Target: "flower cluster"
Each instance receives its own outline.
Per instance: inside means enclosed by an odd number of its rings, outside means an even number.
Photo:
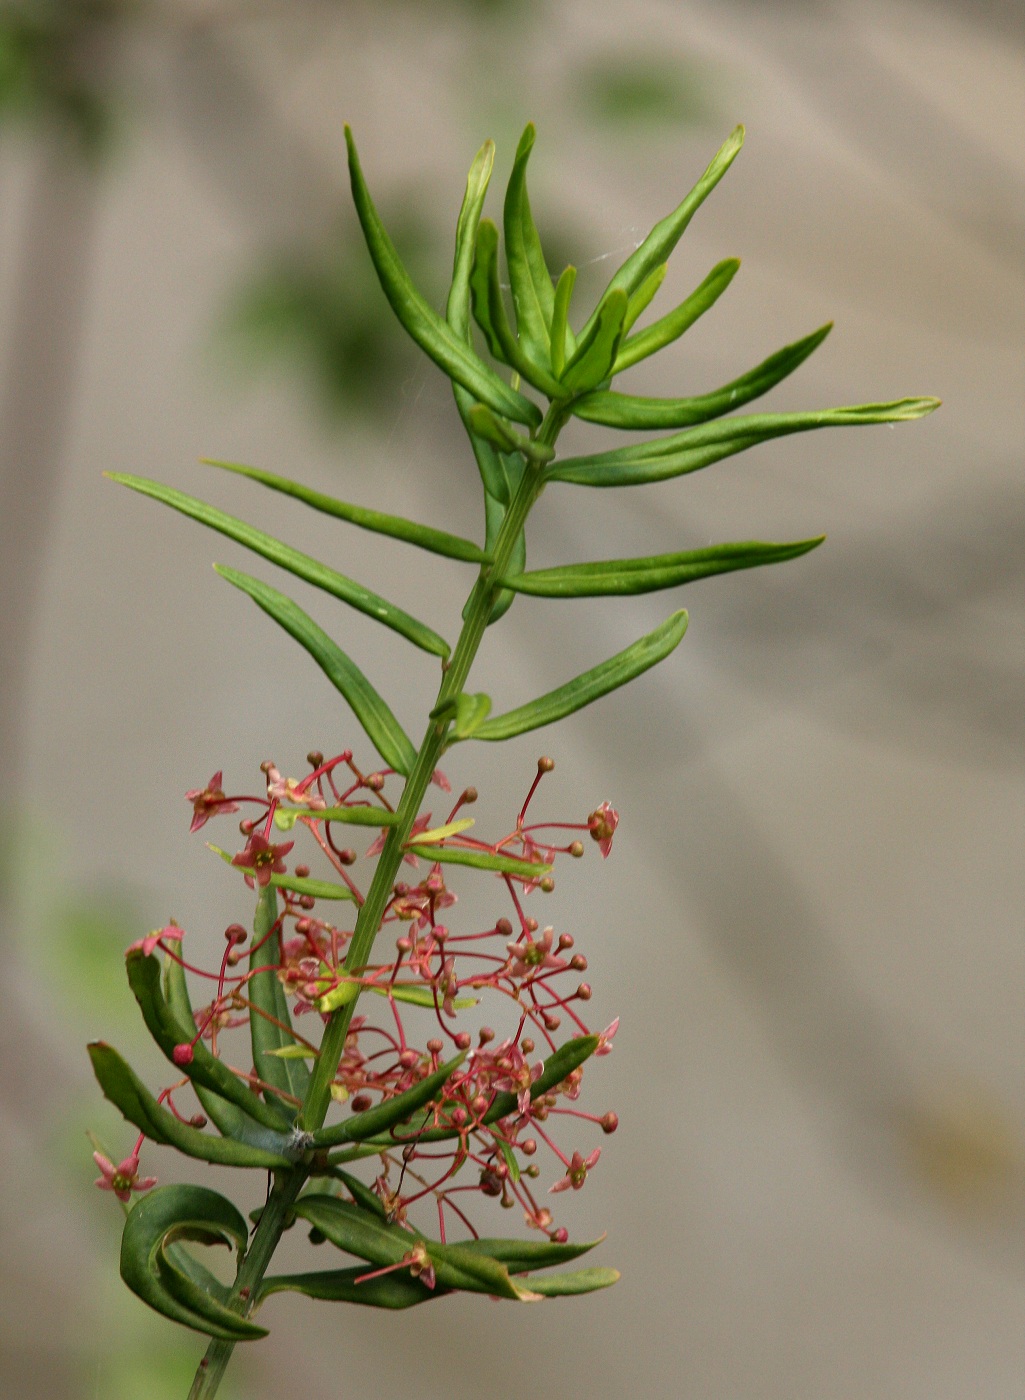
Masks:
[[[272,964],[303,1034],[287,1026],[296,1054],[316,1059],[319,1035],[305,1030],[367,992],[351,1022],[330,1094],[357,1114],[408,1091],[454,1055],[464,1057],[439,1094],[379,1152],[374,1190],[392,1221],[405,1222],[410,1207],[433,1202],[443,1241],[454,1218],[475,1237],[462,1197],[473,1192],[521,1209],[528,1224],[557,1242],[567,1239],[535,1192],[545,1156],[557,1169],[550,1192],[581,1188],[601,1149],[564,1151],[557,1130],[581,1121],[610,1134],[619,1124],[616,1114],[593,1115],[577,1108],[584,1065],[571,1069],[560,1082],[540,1084],[546,1061],[568,1039],[592,1034],[581,1013],[592,992],[583,976],[588,964],[571,935],[540,924],[526,909],[529,894],[554,889],[553,866],[561,856],[581,857],[587,835],[608,855],[619,815],[605,802],[578,823],[528,821],[528,809],[552,761],[543,757],[511,831],[492,844],[473,838],[466,809],[477,800],[475,789],[464,789],[438,826],[428,812],[417,817],[402,854],[416,874],[393,885],[378,940],[392,949],[386,960],[353,967],[347,956],[355,928],[328,919],[325,907],[361,908],[365,897],[353,874],[358,855],[345,841],[358,826],[381,826],[364,855],[379,855],[394,823],[387,791],[392,770],[363,773],[348,750],[328,760],[316,752],[309,754],[310,772],[300,780],[285,779],[273,763],[264,763],[266,793],[227,796],[219,773],[189,795],[195,831],[214,816],[256,808],[239,823],[246,845],[236,855],[218,851],[254,887],[276,887],[279,919],[262,943],[281,955],[265,965],[250,947],[248,971],[239,968],[248,934],[239,924],[228,927],[221,967],[215,974],[182,963],[190,972],[216,981],[216,993],[196,1015],[196,1038],[175,1048],[174,1061],[186,1067],[200,1038],[219,1054],[224,1034],[260,1012],[246,997],[246,982]],[[506,907],[487,927],[464,931],[452,925],[450,911],[457,901],[446,874],[470,872],[491,880]],[[337,884],[313,878],[308,863],[287,864],[300,832],[313,841]],[[180,960],[182,930],[172,924],[132,946]],[[503,1033],[478,1022],[484,998],[505,1016]],[[331,1154],[319,1168],[329,1170],[368,1154],[361,1148]],[[608,1054],[618,1021],[598,1035],[595,1056]],[[433,783],[450,793],[447,777],[438,770]],[[174,1087],[161,1096],[175,1114]],[[254,1088],[264,1088],[254,1073],[246,1077]]]

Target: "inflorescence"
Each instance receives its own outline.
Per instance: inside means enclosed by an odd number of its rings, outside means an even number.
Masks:
[[[476,789],[464,789],[439,827],[428,812],[416,818],[404,855],[416,875],[394,885],[382,922],[381,934],[395,934],[388,960],[349,968],[345,958],[354,930],[331,922],[321,911],[330,897],[358,910],[365,898],[351,871],[358,857],[350,845],[356,808],[361,826],[376,824],[368,814],[380,810],[383,824],[394,810],[385,792],[392,769],[363,774],[347,751],[329,759],[311,752],[309,773],[299,781],[284,778],[273,763],[263,763],[267,795],[227,795],[218,771],[203,788],[189,792],[195,832],[216,816],[256,808],[239,822],[246,846],[233,857],[213,846],[254,887],[277,887],[278,923],[248,952],[248,970],[238,970],[249,935],[239,923],[225,929],[226,947],[217,973],[193,966],[181,957],[182,930],[173,923],[132,945],[148,954],[158,947],[193,975],[216,982],[214,996],[195,1013],[196,1037],[175,1047],[174,1062],[187,1066],[201,1038],[215,1055],[223,1055],[228,1033],[262,1011],[247,998],[247,982],[267,968],[251,955],[266,943],[282,951],[275,970],[297,1018],[326,1021],[338,1009],[367,991],[382,999],[382,1016],[354,1015],[330,1094],[357,1114],[409,1090],[454,1053],[465,1056],[428,1108],[393,1133],[394,1146],[371,1148],[380,1165],[372,1188],[392,1222],[405,1223],[410,1207],[433,1202],[443,1242],[453,1217],[475,1238],[478,1233],[464,1210],[465,1194],[474,1192],[522,1209],[527,1224],[559,1243],[568,1237],[536,1195],[534,1183],[543,1174],[536,1155],[554,1157],[560,1173],[549,1192],[581,1188],[601,1149],[565,1152],[554,1138],[566,1119],[583,1120],[610,1134],[619,1124],[615,1112],[593,1115],[577,1108],[584,1065],[541,1093],[534,1088],[559,1040],[592,1034],[581,1013],[591,995],[585,958],[570,935],[544,927],[523,908],[529,893],[554,889],[551,867],[562,856],[582,857],[585,833],[608,855],[619,816],[606,801],[580,823],[526,821],[530,803],[553,760],[542,757],[512,831],[490,845],[472,837],[465,809],[477,800]],[[483,930],[457,931],[445,921],[457,898],[446,883],[445,866],[455,862],[502,885],[508,909]],[[279,831],[296,835],[304,828],[342,886],[313,879],[307,863],[286,864],[296,840],[275,840]],[[504,1015],[505,1033],[480,1023],[473,1034],[459,1023],[486,998]],[[314,1163],[314,1169],[345,1178],[338,1165],[370,1154],[365,1145]],[[318,1038],[282,1026],[294,1040],[287,1053],[316,1060]],[[600,1033],[595,1056],[609,1053],[619,1020]],[[515,1097],[515,1107],[498,1118],[493,1112],[498,1095]],[[377,856],[389,831],[385,825],[364,854]],[[159,1096],[181,1118],[173,1098],[185,1079]],[[257,1092],[267,1088],[254,1073],[237,1071]],[[439,770],[433,783],[450,794],[450,784]],[[195,1127],[206,1126],[202,1113],[185,1120]],[[498,856],[497,870],[480,863]]]

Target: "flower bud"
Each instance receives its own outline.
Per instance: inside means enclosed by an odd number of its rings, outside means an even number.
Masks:
[[[183,1043],[175,1046],[172,1053],[173,1062],[179,1067],[184,1067],[192,1063],[194,1056],[193,1046],[191,1044]]]

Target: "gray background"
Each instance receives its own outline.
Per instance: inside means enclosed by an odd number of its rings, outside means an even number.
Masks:
[[[748,124],[747,146],[676,252],[663,300],[682,297],[724,255],[745,261],[725,299],[679,346],[633,376],[646,393],[710,390],[831,317],[834,334],[766,406],[791,409],[936,393],[944,409],[917,425],[802,435],[644,492],[547,492],[530,527],[532,564],[828,532],[825,548],[786,568],[713,579],[672,597],[561,604],[522,599],[485,645],[473,682],[508,709],[620,648],[682,603],[692,612],[688,638],[661,668],[550,734],[452,754],[452,784],[477,783],[482,827],[512,817],[541,750],[557,757],[543,811],[575,818],[610,797],[623,815],[613,860],[575,865],[544,909],[590,955],[594,1024],[623,1017],[615,1052],[591,1075],[591,1104],[617,1108],[623,1125],[564,1218],[624,1274],[612,1292],[526,1311],[458,1298],[396,1318],[282,1297],[265,1307],[272,1339],[239,1359],[235,1395],[710,1397],[1007,1400],[1025,1387],[1025,961],[1022,934],[1022,191],[1025,39],[1016,6],[939,4],[592,4],[541,0],[481,17],[467,5],[298,5],[246,18],[247,7],[165,6],[103,56],[130,96],[131,131],[96,177],[29,132],[0,141],[0,302],[6,391],[3,495],[6,838],[0,1356],[14,1395],[182,1396],[201,1344],[151,1319],[116,1281],[118,1211],[92,1188],[87,1126],[127,1152],[130,1133],[99,1101],[81,1045],[109,1036],[158,1083],[158,1059],[139,1037],[119,963],[124,944],[174,915],[199,945],[239,914],[236,887],[187,829],[183,792],[222,766],[232,787],[248,787],[265,756],[298,773],[307,749],[359,741],[319,673],[208,568],[212,558],[249,567],[243,552],[101,479],[103,469],[146,473],[215,501],[333,561],[451,635],[468,580],[460,568],[346,531],[194,465],[202,454],[253,462],[357,501],[475,534],[478,484],[441,376],[428,365],[402,371],[375,416],[328,429],[312,396],[286,375],[241,382],[210,327],[240,264],[260,251],[329,230],[344,193],[341,123],[352,122],[374,193],[412,190],[430,219],[454,219],[468,163],[484,135],[498,136],[500,182],[525,119],[539,122],[531,185],[538,224],[567,229],[593,288],[691,184],[737,119]],[[634,126],[593,121],[578,99],[588,64],[650,54],[690,75],[703,96],[688,120]],[[296,585],[295,593],[365,666],[415,732],[435,684],[431,662]],[[143,1168],[174,1179],[179,1163],[148,1147]]]

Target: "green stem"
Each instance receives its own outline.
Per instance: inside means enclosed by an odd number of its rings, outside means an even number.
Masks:
[[[361,908],[345,962],[346,972],[362,969],[367,964],[388,903],[412,827],[433,774],[446,747],[451,718],[430,721],[398,806],[396,823],[389,829],[365,902]],[[543,487],[543,465],[528,460],[518,489],[509,505],[490,560],[482,566],[466,607],[463,629],[443,674],[434,710],[463,691],[501,587],[499,582],[509,565],[519,535]],[[287,1222],[289,1212],[311,1172],[308,1164],[301,1164],[276,1176],[275,1184],[239,1270],[231,1297],[239,1312],[247,1316]],[[357,1000],[335,1011],[327,1024],[297,1125],[311,1132],[322,1126],[331,1102],[330,1087],[337,1072]],[[214,1338],[210,1344],[196,1375],[188,1400],[212,1400],[236,1344]],[[535,440],[540,444],[552,447],[566,416],[562,406],[552,406]]]

